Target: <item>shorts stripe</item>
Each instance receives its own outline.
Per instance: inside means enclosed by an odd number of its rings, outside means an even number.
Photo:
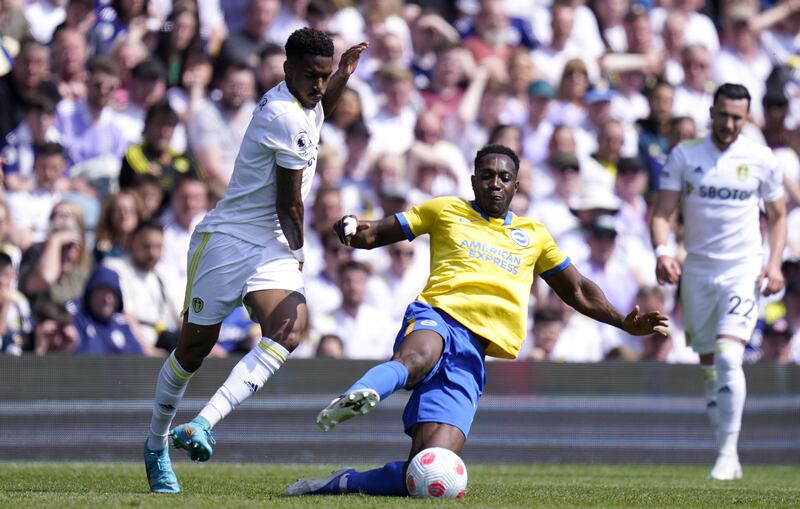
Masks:
[[[187,281],[183,308],[181,314],[185,314],[188,310],[189,302],[191,294],[191,289],[198,266],[204,250],[212,234],[208,232],[202,233],[202,238],[190,261],[187,273]]]
[[[168,362],[174,374],[179,378],[184,381],[186,381],[190,379],[192,375],[191,373],[187,373],[183,370],[178,368],[175,364],[172,354],[168,358]]]
[[[281,352],[272,346],[267,344],[263,340],[258,342],[258,346],[265,352],[275,358],[282,363],[286,361],[287,357]]]
[[[416,321],[413,317],[409,322],[407,327],[404,333],[404,336],[408,336],[414,329],[415,321]]]

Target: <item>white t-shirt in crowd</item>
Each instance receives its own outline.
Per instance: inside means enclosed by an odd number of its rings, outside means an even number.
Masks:
[[[783,196],[782,174],[775,157],[770,149],[741,136],[724,151],[719,150],[709,136],[680,143],[671,153],[661,175],[660,184],[662,189],[681,192],[681,203],[685,226],[685,247],[689,254],[711,259],[732,260],[761,255],[763,250],[759,225],[759,201],[773,202]]]
[[[221,232],[258,245],[265,245],[276,239],[283,244],[289,246],[279,223],[276,204],[277,193],[276,178],[277,166],[303,172],[301,194],[304,201],[309,194],[315,172],[319,145],[320,130],[325,116],[321,102],[312,110],[302,107],[289,90],[285,82],[281,82],[265,94],[256,108],[251,121],[245,133],[228,188],[215,209],[209,212],[196,229],[201,232]]]

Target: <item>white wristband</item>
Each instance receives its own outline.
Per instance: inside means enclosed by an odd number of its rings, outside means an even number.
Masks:
[[[304,263],[304,255],[303,248],[302,246],[299,248],[291,251],[292,255],[295,257],[298,262],[303,263]]]
[[[654,251],[656,258],[658,258],[662,256],[666,256],[673,257],[674,255],[673,250],[667,246],[662,244],[663,245],[660,245],[656,246]]]

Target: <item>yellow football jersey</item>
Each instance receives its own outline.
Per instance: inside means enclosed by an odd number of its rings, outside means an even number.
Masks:
[[[487,355],[502,358],[515,358],[526,337],[529,294],[535,273],[545,278],[566,268],[571,261],[558,247],[545,226],[529,218],[516,216],[509,211],[505,218],[492,218],[480,209],[476,202],[454,197],[442,197],[430,200],[396,215],[408,239],[412,240],[419,235],[430,234],[430,276],[424,290],[416,299],[444,311],[474,333],[488,340]]]

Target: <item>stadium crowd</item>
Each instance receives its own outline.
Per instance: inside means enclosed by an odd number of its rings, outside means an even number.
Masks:
[[[714,87],[725,82],[744,83],[753,98],[750,121],[743,134],[770,146],[781,163],[789,210],[788,243],[784,257],[785,292],[761,302],[761,318],[748,348],[749,361],[800,362],[800,1],[716,0],[472,0],[405,2],[399,0],[0,0],[0,160],[3,169],[0,214],[0,351],[10,355],[52,353],[166,355],[176,344],[187,276],[187,252],[193,228],[224,193],[245,130],[260,97],[283,79],[284,43],[294,29],[312,25],[333,37],[337,58],[349,46],[365,40],[371,44],[336,109],[323,126],[314,188],[306,209],[304,278],[310,318],[306,339],[294,355],[374,359],[390,358],[396,325],[429,276],[426,239],[358,252],[340,243],[330,226],[345,214],[376,220],[438,195],[471,196],[471,160],[486,143],[503,143],[521,156],[520,189],[512,203],[512,212],[542,221],[582,273],[596,282],[618,309],[665,310],[671,317],[670,336],[632,337],[575,313],[540,283],[532,288],[529,335],[522,358],[570,362],[595,362],[609,359],[696,363],[699,359],[685,344],[675,287],[657,285],[647,220],[649,202],[670,149],[682,140],[706,135]],[[225,320],[214,356],[247,352],[261,334],[242,306]],[[671,244],[680,251],[680,233]]]

